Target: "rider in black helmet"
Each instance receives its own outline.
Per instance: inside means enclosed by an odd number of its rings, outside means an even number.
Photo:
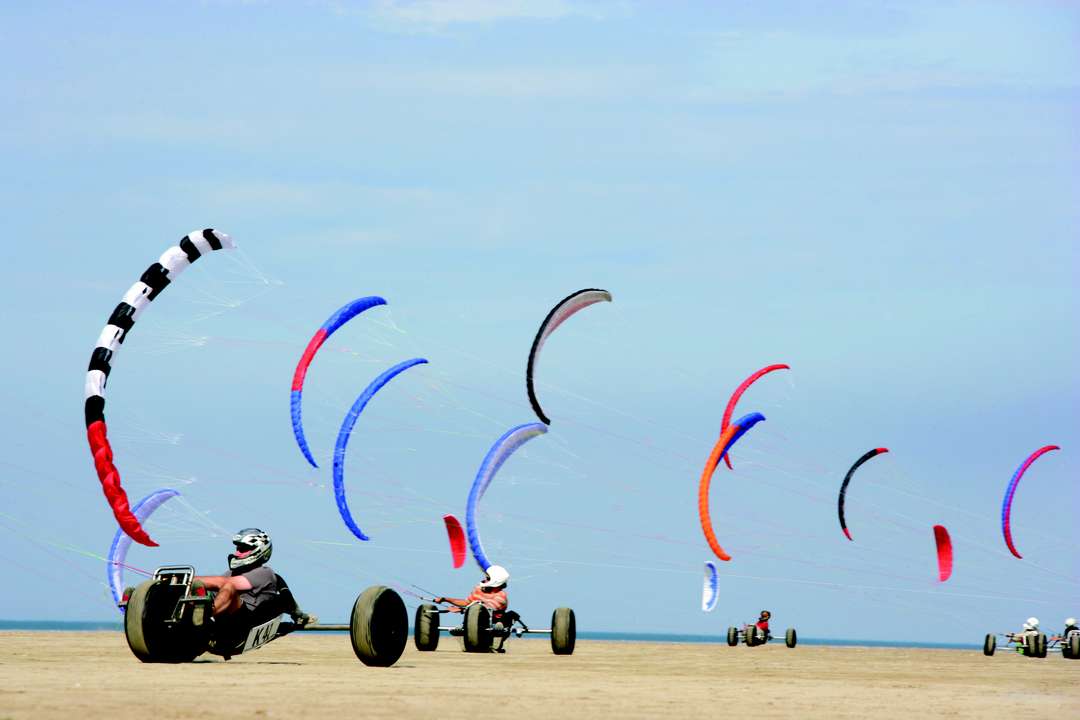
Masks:
[[[765,639],[771,639],[771,634],[769,626],[769,621],[771,618],[771,612],[768,610],[762,610],[757,621],[755,623],[759,636]]]
[[[267,563],[272,553],[272,543],[268,534],[257,528],[246,528],[237,532],[232,540],[236,550],[228,555],[229,574],[221,576],[199,576],[194,580],[202,583],[207,589],[217,591],[212,608],[212,616],[230,616],[240,613],[255,613],[271,603],[284,597],[289,598],[281,611],[289,614],[295,622],[301,626],[315,623],[318,619],[301,611],[285,584],[280,579]]]

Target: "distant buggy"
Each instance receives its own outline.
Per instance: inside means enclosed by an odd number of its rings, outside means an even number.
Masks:
[[[740,627],[729,627],[727,631],[727,642],[729,646],[735,646],[743,642],[749,647],[759,646],[778,639],[773,637],[770,633],[758,628],[755,623],[748,623]],[[784,640],[786,647],[791,648],[797,647],[797,634],[795,628],[789,628],[785,630]]]
[[[491,611],[481,603],[475,602],[464,608],[461,626],[440,624],[441,615],[452,612],[429,603],[422,604],[417,608],[414,619],[414,643],[417,650],[424,652],[436,650],[442,632],[461,638],[465,652],[490,652],[495,649],[502,649],[503,644],[512,635],[519,637],[526,634],[546,634],[550,636],[552,652],[557,655],[569,655],[574,652],[576,640],[576,621],[573,609],[561,607],[554,610],[549,628],[529,628],[515,611]]]

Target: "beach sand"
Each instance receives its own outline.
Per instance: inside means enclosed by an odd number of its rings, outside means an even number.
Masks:
[[[228,663],[208,655],[189,665],[144,665],[131,656],[121,632],[1,632],[0,641],[0,718],[151,718],[155,720],[196,716],[362,718],[593,718],[706,716],[867,718],[898,717],[1080,717],[1080,661],[1067,661],[1056,653],[1040,661],[1002,652],[988,659],[979,651],[802,646],[790,651],[781,644],[755,648],[714,645],[580,641],[573,657],[555,657],[545,640],[511,640],[506,655],[466,655],[453,639],[444,637],[435,653],[418,653],[410,644],[400,661],[390,669],[367,668],[354,659],[347,635],[291,636]]]

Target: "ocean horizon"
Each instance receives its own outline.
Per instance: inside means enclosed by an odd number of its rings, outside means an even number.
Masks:
[[[722,634],[713,635],[699,634],[601,631],[578,631],[577,638],[584,640],[597,640],[619,642],[652,642],[659,643],[726,644],[726,636]],[[978,649],[982,646],[977,643],[954,643],[923,641],[906,641],[890,640],[799,637],[798,644],[803,645],[854,647],[884,647],[940,649]],[[96,631],[120,632],[123,628],[121,621],[64,621],[42,620],[0,620],[0,631],[73,631],[77,632]]]

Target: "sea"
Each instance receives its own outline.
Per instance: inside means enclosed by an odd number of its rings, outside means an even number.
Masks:
[[[657,643],[726,644],[726,637],[722,635],[624,632],[578,631],[577,638],[585,640],[598,640],[620,642],[652,642]],[[798,645],[858,647],[924,648],[929,649],[981,649],[981,643],[954,643],[882,640],[813,638],[799,636]],[[0,620],[0,631],[122,631],[122,623],[117,621],[94,621]]]

